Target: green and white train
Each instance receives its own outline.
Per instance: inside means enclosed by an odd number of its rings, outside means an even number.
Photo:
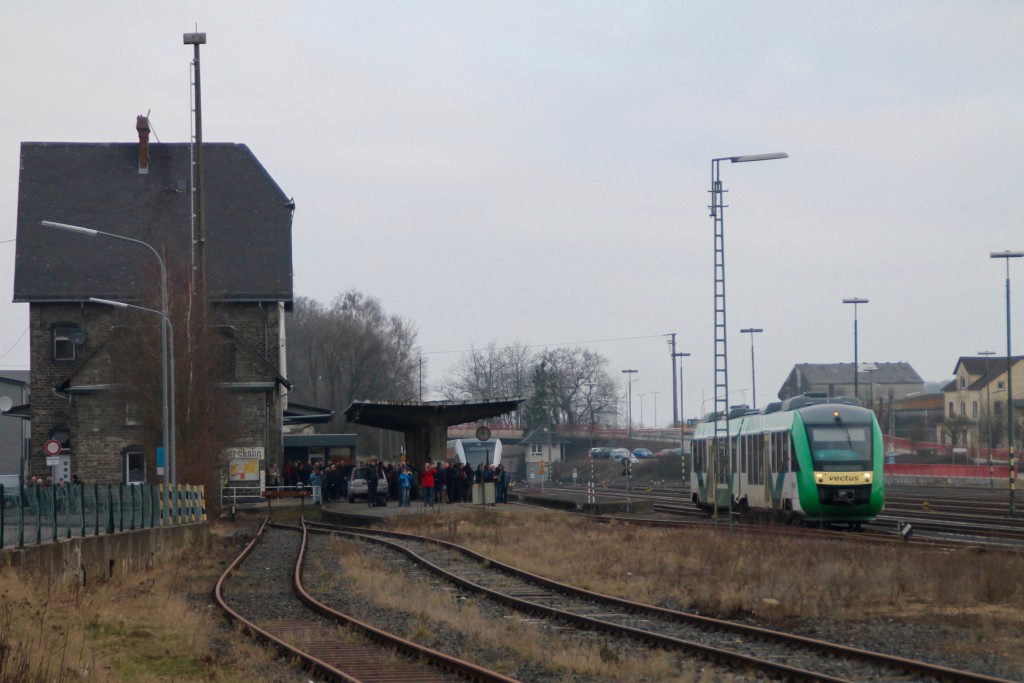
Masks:
[[[695,429],[692,442],[691,495],[694,504],[712,514],[723,514],[727,511],[764,514],[780,519],[822,526],[845,525],[855,530],[878,515],[884,507],[883,446],[882,434],[873,410],[864,408],[856,398],[827,398],[822,395],[808,394],[774,404],[763,412],[735,408],[716,426],[716,416],[710,416]]]

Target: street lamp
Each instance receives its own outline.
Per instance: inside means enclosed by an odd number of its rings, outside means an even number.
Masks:
[[[634,380],[632,376],[639,371],[635,369],[626,369],[621,372],[628,375],[628,393],[627,416],[627,440],[631,439],[631,386]]]
[[[169,358],[163,357],[163,367],[168,370],[163,379],[165,391],[169,385],[170,400],[173,405],[175,396],[174,391],[174,361],[173,338],[173,326],[166,314],[160,311],[136,305],[94,297],[89,297],[90,302],[118,308],[125,308],[139,310],[156,314],[161,316],[163,322],[168,326],[170,333],[168,341],[169,353]],[[168,472],[170,468],[166,462],[164,470],[165,494],[165,503],[169,500],[169,491],[167,486]],[[169,512],[169,505],[165,504],[165,509]]]
[[[651,391],[650,394],[653,395],[654,408],[653,417],[653,427],[657,430],[657,396],[661,391]]]
[[[1006,302],[1006,327],[1007,349],[1006,357],[1007,383],[1007,407],[1009,451],[1008,455],[1009,471],[1009,516],[1015,516],[1015,490],[1016,468],[1014,436],[1012,373],[1010,295],[1009,260],[1013,258],[1019,258],[1024,257],[1024,251],[1007,251],[1000,252],[990,252],[990,258],[1001,258],[1005,259],[1006,276],[1005,280]]]
[[[761,333],[765,331],[760,328],[745,328],[740,330],[741,333],[750,333],[751,349],[752,389],[752,406],[755,410],[757,408],[756,395],[756,386],[755,363],[754,344],[753,335],[756,333]]]
[[[644,398],[649,392],[637,394],[640,401],[640,428],[643,429],[645,425],[643,416],[644,410]]]
[[[724,419],[728,412],[728,381],[726,315],[725,267],[724,246],[724,211],[723,190],[720,178],[720,162],[740,163],[788,158],[788,153],[778,153],[734,156],[715,158],[711,160],[711,193],[712,203],[710,209],[714,224],[714,251],[715,347],[714,351],[715,365],[715,411],[720,412]],[[731,526],[732,486],[731,439],[726,438],[727,460],[730,467],[728,493]],[[715,442],[720,444],[722,420],[715,420]],[[715,515],[717,520],[717,490],[714,494],[715,506]]]
[[[169,426],[173,424],[173,406],[169,401],[168,365],[167,356],[169,319],[167,313],[166,286],[166,274],[163,260],[155,248],[143,241],[121,235],[64,223],[42,220],[41,225],[84,235],[109,237],[141,245],[149,249],[157,260],[160,274],[161,313],[162,317],[161,330],[162,374],[163,381],[162,420],[162,446],[168,462],[165,462],[164,477],[165,488],[171,483],[176,483],[176,466],[173,444],[174,435]]]
[[[854,298],[842,299],[843,304],[853,304],[855,313],[854,320],[854,367],[853,371],[854,377],[854,396],[859,399],[858,368],[858,320],[857,309],[858,305],[870,303],[867,298]]]
[[[978,355],[985,357],[985,364],[986,370],[985,374],[986,388],[986,410],[985,412],[987,424],[988,448],[988,460],[990,475],[990,488],[994,488],[994,476],[992,456],[992,428],[991,405],[991,383],[990,374],[989,357],[995,355],[995,351],[979,351]]]
[[[689,357],[691,354],[687,352],[673,352],[673,358],[680,357],[679,368],[679,418],[678,423],[682,429],[686,421],[684,406],[684,395],[683,378],[682,357]]]

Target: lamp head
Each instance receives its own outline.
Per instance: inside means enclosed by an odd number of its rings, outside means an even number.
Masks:
[[[729,160],[733,163],[737,163],[757,161],[781,159],[788,158],[788,154],[783,152],[779,152],[777,153],[770,153],[729,157]]]
[[[96,230],[74,225],[45,220],[40,221],[42,226],[55,228],[87,235],[94,236],[98,234],[98,231]]]

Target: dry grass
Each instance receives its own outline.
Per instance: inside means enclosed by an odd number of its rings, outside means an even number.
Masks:
[[[221,556],[185,557],[150,571],[84,587],[74,586],[54,587],[45,581],[5,570],[0,598],[0,683],[45,683],[86,680],[119,682],[180,681],[246,682],[267,680],[265,671],[281,669],[262,647],[228,629],[208,597],[226,557],[238,551],[228,546]]]
[[[461,632],[478,647],[489,651],[488,667],[507,674],[515,671],[518,662],[530,661],[553,670],[573,671],[577,680],[625,681],[648,680],[682,680],[672,667],[673,656],[659,649],[629,655],[613,653],[601,644],[552,638],[543,622],[523,615],[497,621],[480,609],[476,600],[458,600],[455,591],[437,590],[435,582],[396,573],[393,567],[373,556],[361,544],[335,540],[332,556],[338,558],[336,569],[325,572],[345,581],[360,600],[372,600],[380,606],[408,616],[409,636],[431,645],[439,637],[431,630],[439,624],[448,632]]]
[[[938,552],[913,547],[875,548],[863,544],[781,539],[712,529],[688,530],[641,529],[623,525],[602,525],[556,513],[507,514],[478,510],[462,515],[407,515],[394,520],[397,527],[461,543],[495,559],[599,592],[720,617],[754,617],[785,629],[795,629],[813,619],[864,625],[877,619],[907,625],[936,624],[958,628],[958,637],[938,646],[969,656],[996,653],[1024,669],[1024,657],[1015,636],[1024,631],[1024,558],[1000,553]],[[0,682],[43,683],[81,680],[260,682],[288,680],[286,668],[269,651],[229,628],[208,599],[216,578],[240,548],[238,541],[214,543],[216,550],[207,557],[187,557],[154,570],[83,588],[58,588],[5,570],[0,605]],[[482,617],[474,604],[460,603],[458,620],[449,626],[491,643],[523,642],[528,657],[596,677],[643,678],[631,663],[617,662],[609,675],[592,649],[551,651],[527,618],[495,624]],[[334,565],[310,568],[306,585],[388,576],[378,595],[404,595],[393,608],[410,611],[419,635],[429,639],[432,620],[453,613],[448,592],[415,589],[369,557],[358,554],[344,564],[344,578]],[[217,534],[255,528],[251,520],[214,526]],[[668,663],[644,661],[651,678]]]
[[[1024,630],[1024,556],[999,553],[933,551],[912,546],[887,547],[819,540],[777,538],[774,534],[733,534],[726,528],[680,529],[646,529],[625,525],[601,525],[555,513],[509,515],[480,510],[441,526],[429,516],[408,516],[396,521],[406,529],[459,543],[500,561],[594,591],[663,606],[693,610],[720,618],[753,618],[778,628],[795,630],[815,619],[855,625],[883,619],[913,626],[929,624],[963,630],[941,646],[968,657],[996,652],[1024,665],[1015,636]]]

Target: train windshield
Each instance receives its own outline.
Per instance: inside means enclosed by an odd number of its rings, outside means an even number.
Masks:
[[[831,423],[827,425],[806,425],[814,470],[819,471],[855,471],[872,469],[872,425],[840,424]]]

